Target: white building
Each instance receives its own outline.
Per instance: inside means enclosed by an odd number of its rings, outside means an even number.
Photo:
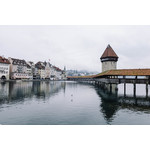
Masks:
[[[50,70],[50,78],[51,80],[55,80],[56,76],[56,71],[54,67],[54,66],[51,65]]]
[[[117,65],[118,57],[117,55],[111,47],[109,44],[106,49],[100,59],[101,59],[102,65],[102,72],[109,70],[113,70],[117,69]]]
[[[53,66],[54,70],[55,78],[55,80],[61,80],[62,78],[62,70],[59,68],[55,66]]]
[[[63,80],[65,78],[66,80],[66,71],[62,70],[59,68],[55,66],[52,66],[51,64],[50,69],[50,79],[53,80]]]
[[[39,69],[35,66],[34,62],[30,61],[27,62],[27,66],[28,70],[27,68],[28,72],[28,73],[32,75],[32,79],[40,79]],[[30,66],[30,67],[29,68],[29,66]]]
[[[35,70],[35,66],[34,62],[30,61],[28,61],[27,64],[31,67],[32,73],[33,75]]]
[[[25,60],[16,59],[12,58],[8,58],[10,63],[10,78],[13,79],[29,79],[29,76],[27,72],[27,64]]]
[[[45,70],[45,66],[43,62],[39,62],[35,64],[35,70],[36,76],[37,76],[41,79],[45,79],[46,74]]]
[[[28,64],[27,65],[27,73],[29,77],[29,79],[33,79],[33,75],[31,66]]]
[[[51,64],[48,62],[44,62],[45,68],[45,79],[50,79],[51,73]]]
[[[5,58],[0,56],[0,79],[2,80],[6,80],[4,79],[9,80],[9,70],[10,64],[9,60]]]

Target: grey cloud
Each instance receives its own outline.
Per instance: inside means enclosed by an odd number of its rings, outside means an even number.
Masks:
[[[51,59],[51,62],[61,68],[65,66],[69,69],[86,69],[90,71],[96,71],[100,72],[101,68],[100,57],[109,43],[119,56],[118,68],[150,68],[150,41],[149,43],[150,35],[150,26],[60,26],[0,26],[0,49],[1,55],[5,55],[5,57],[13,57],[28,60],[38,61],[38,60],[42,61]]]

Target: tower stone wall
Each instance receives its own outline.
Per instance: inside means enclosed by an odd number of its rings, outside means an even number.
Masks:
[[[102,72],[109,70],[113,70],[117,69],[117,62],[113,61],[104,61],[106,62],[102,62]]]

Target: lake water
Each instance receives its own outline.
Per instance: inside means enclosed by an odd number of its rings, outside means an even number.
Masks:
[[[29,82],[7,83],[0,84],[0,124],[5,125],[104,125],[108,124],[115,125],[138,125],[143,124],[145,125],[150,124],[150,96],[146,98],[145,85],[137,85],[136,97],[133,96],[133,85],[127,85],[127,93],[125,98],[124,96],[123,89],[123,85],[118,85],[118,92],[109,93],[108,90],[104,90],[101,88],[92,84],[81,83],[73,82],[49,81],[51,82]]]

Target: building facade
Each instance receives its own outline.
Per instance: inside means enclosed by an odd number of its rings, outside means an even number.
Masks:
[[[62,70],[59,68],[50,64],[49,62],[42,62],[40,61],[35,64],[33,64],[35,63],[30,61],[26,62],[25,60],[17,59],[9,57],[8,59],[0,57],[0,74],[0,78],[3,78],[15,80],[18,79],[18,80],[23,79],[40,79],[57,80],[61,80],[66,78],[66,73],[65,69],[63,70]],[[4,70],[7,70],[9,71],[4,72]],[[3,70],[1,69],[5,69]]]
[[[50,80],[55,80],[56,78],[56,71],[54,66],[52,65],[51,64],[50,71]]]
[[[100,59],[102,63],[102,72],[109,70],[113,70],[117,69],[117,62],[119,57],[117,55],[111,47],[109,44],[106,49]]]
[[[9,60],[1,56],[0,57],[0,79],[3,80],[9,80],[9,76],[10,72],[9,70],[10,64]]]
[[[43,62],[39,62],[35,64],[35,68],[36,76],[39,76],[39,79],[45,79],[45,73],[46,75],[45,70],[45,66]]]
[[[56,80],[61,80],[62,78],[62,70],[59,68],[55,66],[52,67],[54,67],[55,79]]]
[[[31,79],[35,79],[33,78],[36,77],[36,73],[35,66],[34,62],[30,61],[28,61],[27,64],[27,71],[29,74]]]
[[[67,79],[66,66],[65,68],[64,66],[64,70],[62,72],[62,80],[67,80]]]
[[[25,60],[23,60],[12,58],[9,57],[8,59],[10,63],[10,79],[29,79],[29,76],[27,72],[27,64]]]
[[[51,71],[51,64],[50,63],[45,61],[44,63],[45,67],[45,79],[50,79],[51,73],[50,69]]]
[[[32,68],[28,63],[27,66],[27,72],[29,79],[33,79],[33,75]]]

